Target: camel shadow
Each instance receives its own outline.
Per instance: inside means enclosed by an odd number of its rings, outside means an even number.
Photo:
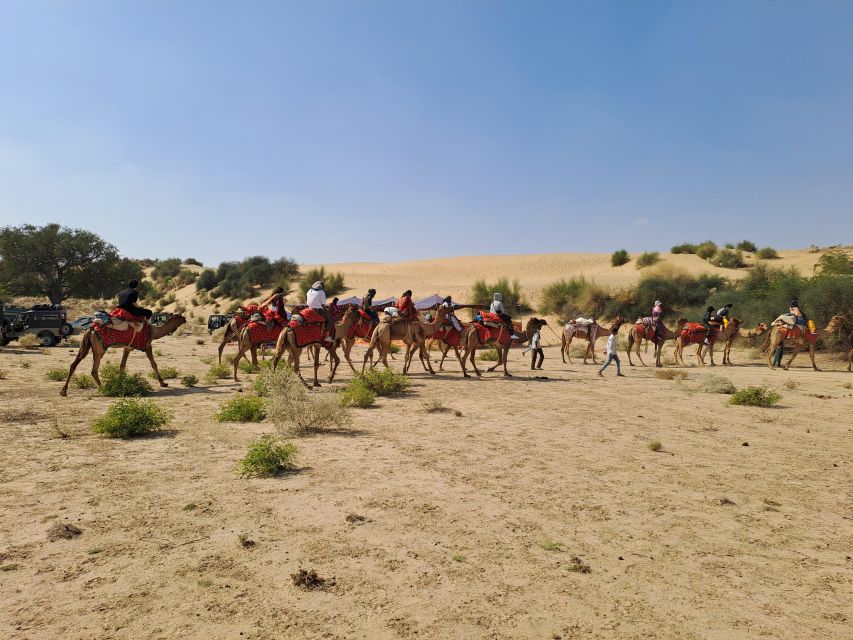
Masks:
[[[156,390],[156,395],[163,396],[170,396],[177,397],[195,394],[210,394],[215,392],[211,388],[205,387],[188,387],[190,388],[174,387],[169,386],[165,388],[161,387]]]
[[[137,436],[133,439],[159,439],[163,438],[166,439],[170,439],[175,437],[181,432],[176,429],[160,429],[162,430],[155,431]]]

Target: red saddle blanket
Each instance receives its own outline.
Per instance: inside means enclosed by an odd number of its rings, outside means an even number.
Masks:
[[[350,328],[347,335],[350,339],[354,338],[369,339],[375,325],[370,317],[365,314],[360,317],[359,321]]]
[[[655,340],[655,331],[654,326],[647,325],[643,323],[635,323],[635,331],[638,336],[650,340]]]
[[[122,331],[111,328],[109,325],[95,324],[93,328],[94,335],[99,339],[103,347],[107,348],[115,346],[128,346],[138,350],[145,350],[147,345],[151,330],[151,325],[145,324],[141,330],[136,333],[132,327]]]
[[[132,314],[124,309],[119,308],[115,308],[110,311],[109,316],[115,317],[132,322],[144,322],[145,318],[140,316],[136,316]]]
[[[701,323],[689,322],[684,324],[680,333],[682,341],[688,344],[698,344],[703,343],[706,337],[706,329]],[[714,342],[718,336],[719,328],[715,327],[709,337],[709,342]]]
[[[500,323],[500,327],[488,327],[478,323],[474,324],[478,331],[479,341],[484,344],[490,341],[494,341],[501,346],[508,346],[511,342],[511,334],[508,329],[498,317]]]
[[[783,339],[792,338],[800,338],[805,337],[806,342],[815,342],[818,334],[805,331],[801,326],[793,326],[791,327],[782,327],[780,332]]]
[[[452,347],[456,347],[459,343],[461,338],[461,332],[457,331],[451,324],[447,326],[444,326],[434,333],[433,338],[444,342]]]
[[[296,346],[302,348],[310,344],[320,343],[326,334],[324,324],[313,323],[309,324],[298,325],[294,327],[293,324],[289,325],[294,334]]]
[[[248,322],[248,330],[250,341],[255,344],[270,342],[276,342],[283,328],[280,324],[274,324],[269,327],[266,323]]]
[[[483,322],[487,322],[499,324],[503,324],[503,320],[498,314],[487,312],[481,312],[481,316],[483,320]]]
[[[299,311],[299,315],[303,318],[305,322],[310,324],[319,323],[325,323],[325,318],[318,312],[314,309],[310,308],[305,308]]]

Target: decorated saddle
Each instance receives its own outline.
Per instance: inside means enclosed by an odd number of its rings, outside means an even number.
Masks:
[[[798,325],[791,326],[787,325],[783,325],[780,331],[781,336],[783,340],[789,338],[803,338],[810,343],[814,343],[817,338],[817,333],[809,331],[808,329],[802,326]]]
[[[452,347],[456,347],[459,343],[461,338],[461,332],[455,329],[451,323],[441,325],[443,326],[433,334],[433,338],[444,342]]]
[[[255,344],[271,342],[276,342],[284,326],[277,323],[269,323],[261,321],[252,320],[248,322],[248,331],[251,342]]]
[[[495,328],[500,327],[505,327],[504,322],[498,314],[487,312],[481,312],[480,315],[482,325]]]
[[[494,341],[501,346],[508,346],[511,342],[511,333],[502,321],[496,326],[492,326],[491,320],[489,324],[477,322],[472,324],[478,332],[478,336],[479,342],[484,344],[490,341]],[[493,314],[482,314],[485,315],[495,315]]]
[[[368,339],[370,336],[375,326],[373,319],[364,309],[358,309],[359,317],[358,321],[349,329],[347,336],[349,339],[355,338]]]
[[[145,318],[136,316],[123,309],[114,309],[109,315],[114,319],[108,324],[95,323],[92,327],[92,331],[104,348],[116,346],[127,346],[139,350],[145,350],[149,341],[151,330],[151,325],[145,322]]]
[[[695,322],[686,322],[683,326],[680,334],[682,341],[687,344],[700,344],[704,342],[706,338],[706,329],[701,323]],[[720,327],[712,327],[711,335],[708,338],[709,342],[715,341],[719,333]]]
[[[655,336],[655,321],[650,317],[640,317],[635,323],[635,328],[636,332],[639,336],[648,340],[654,340]]]
[[[302,348],[308,345],[321,342],[326,335],[324,317],[314,309],[306,307],[300,310],[298,314],[294,314],[288,326],[294,334],[296,346]]]

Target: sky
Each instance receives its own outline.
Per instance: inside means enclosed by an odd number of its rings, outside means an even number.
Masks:
[[[601,1],[343,0],[221,2],[214,0],[0,0],[0,226],[56,222],[97,232],[128,256],[139,258],[194,257],[210,265],[251,255],[289,256],[303,263],[400,260],[462,255],[664,250],[683,241],[750,241],[780,249],[853,242],[853,2],[838,0]]]

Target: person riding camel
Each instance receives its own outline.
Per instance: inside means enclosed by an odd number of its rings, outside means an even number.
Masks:
[[[373,308],[373,300],[376,294],[376,289],[371,288],[362,299],[361,304],[361,309],[371,318],[372,322],[378,324],[380,320],[377,312]]]
[[[448,295],[444,299],[440,307],[447,309],[446,319],[450,322],[457,331],[462,331],[462,327],[460,322],[454,313],[455,306],[452,301],[452,297]]]
[[[328,310],[330,314],[335,322],[340,318],[341,312],[340,308],[338,305],[339,297],[334,297],[328,306]]]
[[[710,339],[715,327],[719,327],[718,315],[713,306],[708,306],[704,315],[701,321],[702,326],[706,329],[704,343],[706,345],[710,345]]]
[[[718,322],[722,324],[723,328],[727,327],[730,320],[729,318],[729,314],[733,306],[733,303],[728,303],[723,307],[722,307],[716,311],[716,315]]]
[[[395,305],[398,311],[398,316],[405,321],[410,322],[416,318],[417,314],[412,298],[412,290],[406,290],[402,295]]]
[[[334,321],[332,317],[325,307],[327,300],[323,282],[317,280],[307,292],[306,301],[308,307],[315,311],[324,318],[325,324],[326,335],[323,340],[325,342],[334,342],[334,339],[330,336],[334,335]]]
[[[666,329],[663,320],[664,313],[663,308],[663,302],[659,300],[656,300],[652,309],[651,314],[654,327],[655,343],[662,338]]]
[[[515,332],[511,316],[506,313],[502,300],[502,294],[497,292],[493,293],[493,300],[490,306],[490,312],[499,316],[503,322],[504,322],[511,334],[511,339],[515,340],[519,339],[519,336],[515,334]]]
[[[287,310],[284,303],[284,289],[281,287],[276,287],[271,295],[258,306],[258,310],[264,317],[269,327],[271,327],[275,324],[283,326],[289,321],[290,315]]]
[[[118,293],[118,305],[108,314],[112,317],[131,322],[143,322],[150,319],[153,312],[149,309],[137,306],[136,303],[139,299],[138,286],[138,281],[134,279],[129,282],[127,287]]]

